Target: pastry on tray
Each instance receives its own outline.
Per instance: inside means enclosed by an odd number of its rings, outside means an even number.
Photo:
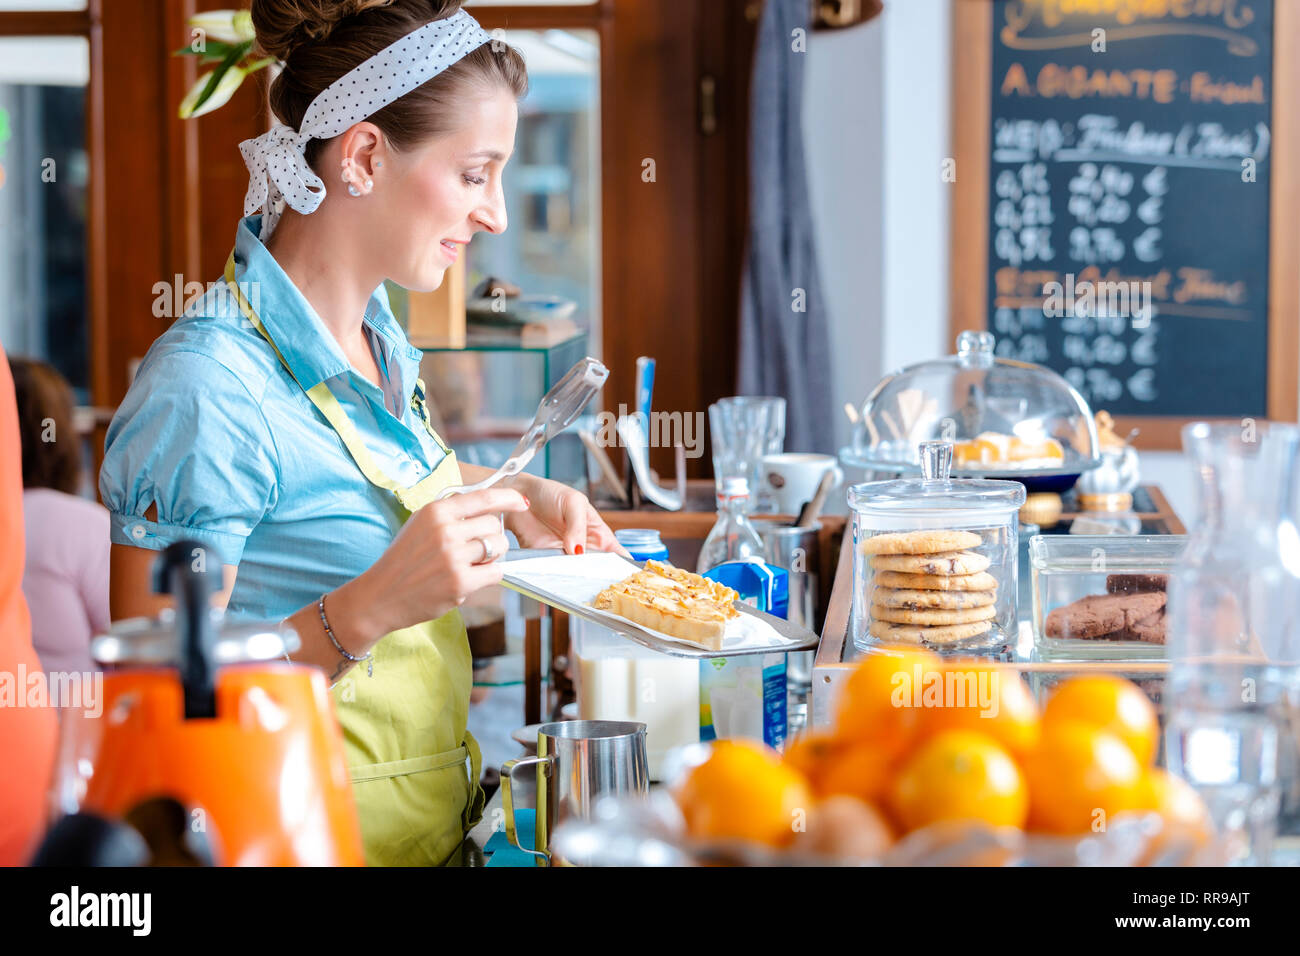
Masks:
[[[957,468],[977,469],[982,468],[1005,469],[1021,466],[1032,469],[1058,467],[1064,463],[1064,453],[1060,442],[1053,438],[1045,436],[1035,439],[1026,439],[1013,435],[994,432],[983,432],[971,440],[954,442],[953,461]]]
[[[657,561],[646,561],[645,568],[601,591],[592,602],[593,607],[616,614],[638,624],[678,639],[690,642],[714,651],[721,650],[727,622],[739,615],[732,604],[739,597],[737,592],[717,582]]]

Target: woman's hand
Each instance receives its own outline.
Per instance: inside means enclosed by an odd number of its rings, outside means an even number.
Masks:
[[[543,549],[560,548],[569,554],[582,554],[587,549],[615,552],[628,558],[628,553],[617,541],[614,534],[584,494],[559,482],[528,475],[521,475],[511,480],[511,485],[525,495],[529,505],[528,510],[507,516],[506,526],[517,538],[521,547]]]
[[[349,652],[359,657],[385,633],[439,617],[462,604],[470,594],[500,581],[503,572],[497,559],[509,548],[498,515],[524,513],[529,506],[521,492],[499,487],[449,497],[421,508],[408,519],[390,545],[370,569],[326,598],[326,608],[335,634]],[[351,634],[354,644],[349,647],[339,626]],[[483,561],[490,552],[492,560]]]

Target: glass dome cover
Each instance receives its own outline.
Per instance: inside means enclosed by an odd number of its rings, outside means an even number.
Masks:
[[[914,474],[920,470],[919,445],[925,441],[942,440],[954,442],[953,475],[1014,478],[1034,476],[1077,475],[1101,463],[1094,416],[1084,399],[1061,375],[1041,365],[994,357],[994,336],[986,331],[963,331],[957,338],[957,355],[913,364],[882,379],[860,408],[852,445],[841,450],[843,463],[872,470]]]

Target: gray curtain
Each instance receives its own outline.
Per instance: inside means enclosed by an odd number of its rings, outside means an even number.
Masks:
[[[819,280],[802,132],[802,95],[807,53],[794,50],[796,28],[803,30],[801,47],[805,50],[811,31],[809,0],[766,0],[758,34],[752,86],[750,160],[750,224],[742,291],[737,390],[742,394],[783,396],[787,401],[786,450],[833,453],[828,315]]]

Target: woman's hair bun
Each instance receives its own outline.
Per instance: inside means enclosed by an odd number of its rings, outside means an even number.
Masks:
[[[455,12],[461,6],[459,0],[327,0],[251,0],[251,14],[259,47],[266,53],[284,62],[295,49],[303,44],[325,41],[342,21],[372,9],[394,6],[405,7],[417,6],[427,9],[430,19],[438,19]]]

